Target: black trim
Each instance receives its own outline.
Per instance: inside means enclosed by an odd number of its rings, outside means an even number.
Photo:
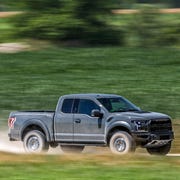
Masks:
[[[60,141],[61,142],[56,142],[60,145],[77,145],[82,146],[80,145],[87,146],[106,146],[106,143],[99,142],[93,143],[95,142],[80,142],[78,143],[74,142]]]

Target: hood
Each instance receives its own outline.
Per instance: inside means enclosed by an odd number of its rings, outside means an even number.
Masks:
[[[125,112],[115,113],[115,116],[118,117],[125,118],[131,120],[131,119],[133,120],[137,120],[135,119],[142,120],[140,119],[145,120],[160,119],[164,119],[171,118],[168,115],[160,113],[154,112],[136,111],[138,112]]]

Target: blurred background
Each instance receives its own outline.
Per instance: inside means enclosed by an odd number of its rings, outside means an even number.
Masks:
[[[180,153],[180,8],[180,0],[16,0],[0,0],[0,173],[0,179],[4,180],[8,179],[15,180],[19,179],[28,180],[37,179],[41,180],[58,179],[69,180],[82,179],[91,180],[93,179],[126,179],[149,180],[156,179],[177,180],[180,175],[180,161],[178,156],[174,157],[173,153]],[[169,114],[172,118],[175,137],[171,151],[171,155],[164,157],[150,156],[138,153],[134,155],[120,156],[109,154],[102,154],[104,148],[94,148],[91,152],[86,151],[81,155],[28,155],[16,154],[21,145],[14,144],[17,150],[14,155],[6,152],[13,151],[13,142],[9,142],[7,134],[8,134],[7,120],[10,112],[18,110],[54,110],[59,96],[71,93],[112,93],[124,96],[144,110],[155,111]],[[3,153],[3,148],[8,150]]]
[[[95,1],[85,0],[79,0],[75,2],[71,0],[20,0],[16,2],[12,0],[1,0],[0,5],[0,11],[17,11],[9,13],[9,15],[16,13],[19,15],[11,17],[8,24],[1,25],[0,34],[0,42],[12,40],[10,38],[31,38],[51,41],[54,43],[58,43],[75,46],[83,45],[110,45],[133,46],[140,46],[144,47],[155,46],[175,46],[180,44],[180,21],[179,14],[180,0],[111,0],[105,1],[99,0]],[[166,9],[168,8],[176,8],[174,9]]]
[[[98,0],[94,1],[90,0],[20,0],[16,1],[12,0],[0,0],[0,125],[2,128],[7,127],[7,119],[10,111],[17,110],[50,109],[54,110],[59,96],[71,93],[113,93],[122,95],[129,99],[144,110],[157,111],[169,114],[173,119],[174,127],[176,131],[176,147],[180,144],[178,140],[180,136],[178,132],[180,115],[180,8],[180,0]],[[178,148],[174,148],[173,152],[177,152]]]

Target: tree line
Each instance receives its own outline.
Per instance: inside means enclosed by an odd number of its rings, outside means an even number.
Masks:
[[[111,2],[111,7],[116,8],[132,8],[134,4],[164,4],[168,7],[173,8],[180,8],[180,0],[109,0],[110,4]],[[0,1],[0,11],[4,10],[19,9],[23,8],[27,5],[25,4],[29,4],[33,5],[35,2],[36,4],[37,9],[40,5],[52,7],[50,6],[58,6],[60,2],[59,0],[52,0],[52,4],[50,0],[49,2],[46,0],[20,0],[16,1],[12,0],[7,0],[5,1]],[[62,2],[64,0],[61,0],[61,4]],[[103,4],[103,1],[100,2]],[[68,1],[70,0],[66,0]]]
[[[22,0],[15,2],[11,0],[7,0],[6,2],[17,7],[23,11],[23,13],[11,18],[9,22],[15,26],[13,35],[22,38],[29,38],[47,40],[54,42],[76,45],[126,45],[130,36],[137,40],[137,44],[142,46],[167,45],[172,45],[179,44],[180,40],[180,21],[171,22],[163,21],[160,17],[158,10],[155,6],[146,5],[146,0],[137,1],[131,0],[122,1],[124,0],[98,0],[94,1],[90,0],[80,0],[76,1],[72,0]],[[110,18],[112,18],[112,9],[117,7],[117,3],[128,3],[132,4],[134,2],[144,3],[140,8],[140,13],[132,18],[132,22],[128,22],[126,27],[119,26],[111,24]],[[165,2],[175,2],[169,0]],[[147,1],[150,2],[156,2],[154,1]],[[161,1],[156,0],[160,3]]]

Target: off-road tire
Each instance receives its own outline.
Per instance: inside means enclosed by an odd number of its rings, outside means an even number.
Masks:
[[[23,140],[23,142],[24,148],[27,153],[40,153],[47,152],[49,148],[49,144],[46,140],[45,135],[41,132],[37,130],[31,130],[33,131],[29,131],[25,136]]]
[[[152,155],[160,155],[164,156],[168,154],[171,148],[171,142],[169,142],[169,143],[165,145],[160,147],[146,148],[148,153]]]
[[[111,136],[109,144],[110,149],[112,152],[112,153],[116,154],[121,155],[134,152],[135,150],[135,142],[133,140],[132,136],[128,133],[124,131],[117,131]]]

